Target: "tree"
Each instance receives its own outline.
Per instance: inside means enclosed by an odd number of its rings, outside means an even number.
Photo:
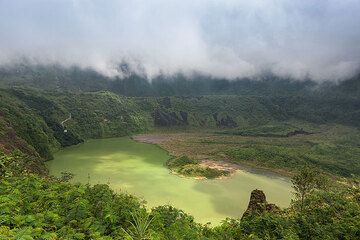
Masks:
[[[327,182],[326,177],[319,173],[308,167],[306,167],[301,169],[299,173],[294,176],[291,180],[291,181],[296,192],[295,193],[296,197],[300,202],[300,210],[302,211],[304,206],[304,202],[308,195],[312,193],[315,189],[321,189],[325,188]]]

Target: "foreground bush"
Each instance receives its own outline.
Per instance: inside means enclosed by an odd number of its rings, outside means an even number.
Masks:
[[[224,220],[221,225],[215,227],[195,223],[193,217],[171,206],[160,206],[147,211],[143,203],[133,196],[122,193],[115,193],[107,185],[103,184],[93,186],[67,183],[58,179],[44,178],[34,175],[21,175],[17,177],[5,176],[0,177],[0,240],[15,239],[131,239],[175,240],[177,239],[200,240],[278,239],[360,239],[360,192],[359,183],[355,182],[349,187],[338,190],[322,190],[314,188],[301,200],[295,199],[289,208],[281,211],[246,214],[241,220],[231,219]]]
[[[0,239],[125,239],[130,238],[128,232],[134,232],[134,216],[146,216],[146,210],[141,202],[136,198],[130,195],[121,193],[115,194],[108,186],[103,184],[94,186],[82,185],[76,185],[51,179],[44,179],[35,175],[16,177],[9,177],[1,179],[0,188],[0,224]],[[151,239],[165,239],[169,236],[174,236],[169,239],[197,239],[201,234],[201,225],[195,223],[192,217],[170,206],[164,206],[153,209],[151,213],[152,223],[145,233],[151,235]]]

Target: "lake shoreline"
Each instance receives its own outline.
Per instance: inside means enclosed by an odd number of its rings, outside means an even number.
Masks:
[[[291,192],[291,183],[278,178],[270,178],[263,175],[254,174],[241,170],[236,171],[233,177],[224,179],[207,179],[199,181],[193,178],[176,176],[168,171],[164,166],[170,155],[163,149],[157,145],[140,143],[128,137],[119,138],[95,139],[87,141],[83,144],[63,149],[55,154],[53,160],[47,162],[47,166],[51,175],[60,177],[62,172],[66,171],[74,174],[72,181],[87,184],[107,184],[116,191],[125,192],[146,200],[146,205],[150,208],[169,204],[194,216],[197,222],[206,223],[210,221],[214,227],[227,217],[239,218],[247,208],[249,197],[252,190],[259,189],[264,191],[269,201],[281,207],[287,207],[292,197]]]
[[[223,161],[221,160],[217,161],[211,160],[202,160],[199,164],[200,166],[212,168],[219,170],[225,170],[229,172],[229,175],[225,176],[220,176],[212,179],[227,179],[233,177],[237,171],[245,171],[254,174],[262,175],[267,177],[274,178],[280,178],[290,182],[290,178],[292,175],[292,173],[283,170],[277,169],[267,168],[259,166],[256,166],[249,164],[242,163],[242,164]],[[150,133],[148,134],[139,134],[130,136],[131,139],[137,142],[155,145],[168,152],[170,156],[173,156],[169,152],[170,151],[160,144],[175,139],[174,137],[167,134],[162,134]],[[183,177],[194,178],[198,180],[209,179],[201,176],[193,177],[180,174],[173,171],[167,167],[172,174]],[[179,157],[178,155],[173,157]]]

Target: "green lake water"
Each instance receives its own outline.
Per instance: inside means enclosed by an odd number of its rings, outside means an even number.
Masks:
[[[154,145],[135,142],[129,138],[114,138],[110,139],[90,140],[83,144],[70,147],[60,151],[56,154],[54,160],[46,162],[51,174],[57,176],[64,171],[69,171],[75,174],[73,181],[87,183],[90,175],[90,184],[107,183],[116,191],[125,191],[133,194],[147,201],[147,206],[152,207],[160,205],[170,204],[194,216],[196,221],[203,223],[210,222],[217,224],[227,217],[240,218],[247,206],[251,191],[257,188],[264,191],[269,202],[284,207],[289,205],[291,197],[291,184],[285,179],[256,174],[245,171],[238,171],[232,178],[217,180],[199,180],[181,177],[171,174],[164,164],[169,157],[166,151]]]

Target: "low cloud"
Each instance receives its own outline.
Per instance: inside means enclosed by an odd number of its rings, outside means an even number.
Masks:
[[[360,62],[360,1],[354,0],[295,1],[291,0],[248,1],[236,0],[134,0],[130,1],[118,0],[61,0],[0,0],[0,64],[10,64],[24,57],[38,63],[59,63],[65,66],[76,65],[93,68],[100,72],[111,76],[119,74],[118,63],[128,62],[131,70],[152,77],[158,74],[172,74],[180,72],[187,74],[194,72],[232,79],[238,77],[251,77],[269,71],[279,75],[297,78],[311,77],[316,80],[335,80],[349,77],[359,70]]]

